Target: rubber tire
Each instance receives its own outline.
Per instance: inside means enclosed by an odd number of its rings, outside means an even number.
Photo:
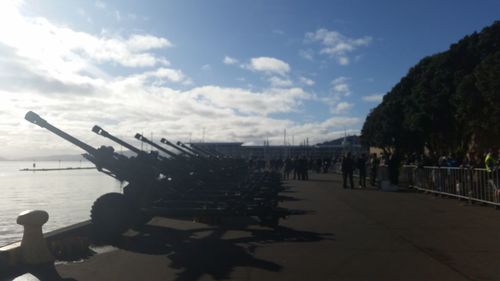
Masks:
[[[144,214],[140,212],[141,206],[140,199],[142,195],[141,191],[141,187],[136,185],[129,184],[123,188],[123,193],[126,200],[131,203],[129,204],[130,212],[130,227],[134,229],[139,229],[150,221],[154,216]]]
[[[120,193],[107,193],[98,198],[94,203],[91,210],[92,229],[97,239],[106,241],[116,239],[122,233],[128,229],[131,212],[129,204],[124,195]]]

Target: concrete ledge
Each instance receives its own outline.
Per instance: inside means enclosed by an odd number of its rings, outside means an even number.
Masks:
[[[68,261],[82,259],[90,254],[89,246],[90,224],[90,220],[89,220],[48,232],[43,235],[46,241],[48,247],[53,256],[58,260]],[[10,278],[21,275],[27,272],[26,267],[20,263],[21,259],[21,241],[19,241],[0,247],[0,280],[4,280],[6,278]]]

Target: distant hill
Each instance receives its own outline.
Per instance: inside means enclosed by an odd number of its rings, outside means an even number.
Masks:
[[[341,145],[345,138],[347,142],[348,142],[356,145],[360,143],[360,139],[359,136],[354,135],[352,136],[342,137],[334,140],[328,141],[321,143],[316,144],[320,146],[323,145]]]
[[[1,158],[0,156],[0,161],[7,161],[10,160],[2,157]]]
[[[44,156],[28,157],[24,157],[19,159],[15,159],[15,161],[74,161],[87,160],[80,154],[69,154],[67,155],[54,155]],[[117,153],[119,153],[127,157],[137,156],[134,152],[128,150],[122,151],[124,152],[117,151]],[[10,159],[4,159],[0,157],[0,161],[6,161]]]
[[[76,161],[85,160],[82,155],[52,155],[48,156],[27,157],[18,159],[15,160],[17,161]]]

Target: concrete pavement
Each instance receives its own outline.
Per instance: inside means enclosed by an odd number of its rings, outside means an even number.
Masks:
[[[500,280],[500,212],[488,207],[469,205],[465,202],[412,192],[384,192],[372,190],[344,190],[341,186],[340,177],[332,174],[313,174],[310,181],[290,181],[291,191],[285,194],[293,199],[281,204],[285,207],[315,211],[310,214],[290,217],[282,223],[282,228],[277,230],[251,225],[251,221],[231,220],[225,228],[210,227],[202,224],[156,218],[138,232],[129,231],[115,246],[95,249],[101,252],[82,262],[56,265],[61,276],[74,278],[78,280],[223,280],[372,280]]]

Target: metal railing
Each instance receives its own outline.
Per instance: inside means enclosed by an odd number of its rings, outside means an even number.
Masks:
[[[401,173],[402,180],[408,183],[409,187],[428,192],[489,204],[500,207],[500,191],[499,187],[500,181],[500,172],[498,169],[489,173],[486,169],[468,168],[442,167],[427,166],[420,167],[409,165],[405,165]]]

